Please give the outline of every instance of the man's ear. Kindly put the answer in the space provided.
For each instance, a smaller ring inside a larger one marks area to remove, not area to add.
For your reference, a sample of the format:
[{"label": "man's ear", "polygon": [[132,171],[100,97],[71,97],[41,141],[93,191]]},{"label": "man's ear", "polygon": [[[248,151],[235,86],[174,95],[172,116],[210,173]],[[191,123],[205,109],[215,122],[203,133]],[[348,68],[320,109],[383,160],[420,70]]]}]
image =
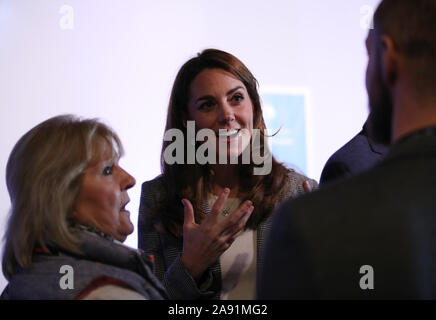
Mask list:
[{"label": "man's ear", "polygon": [[382,74],[383,78],[388,86],[393,86],[397,80],[399,69],[399,54],[392,40],[389,36],[382,35],[381,40],[381,54]]}]

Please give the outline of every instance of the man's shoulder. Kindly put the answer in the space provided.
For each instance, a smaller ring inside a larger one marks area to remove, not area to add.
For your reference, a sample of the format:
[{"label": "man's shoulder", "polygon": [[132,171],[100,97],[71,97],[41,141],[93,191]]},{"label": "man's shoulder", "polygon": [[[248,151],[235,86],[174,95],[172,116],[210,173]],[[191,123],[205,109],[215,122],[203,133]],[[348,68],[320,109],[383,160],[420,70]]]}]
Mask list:
[{"label": "man's shoulder", "polygon": [[350,208],[354,208],[364,206],[371,203],[371,195],[376,189],[384,187],[381,184],[383,180],[383,176],[390,174],[378,168],[374,168],[343,181],[334,182],[310,193],[303,195],[296,199],[287,200],[280,207],[280,211],[291,211],[296,214],[313,212],[313,214],[326,214],[326,212],[350,210]]},{"label": "man's shoulder", "polygon": [[350,156],[361,155],[361,151],[366,154],[371,151],[368,140],[363,131],[362,131],[356,135],[350,140],[341,147],[328,159],[327,163],[340,162],[347,162],[350,160]]},{"label": "man's shoulder", "polygon": [[379,149],[374,149],[374,144],[370,142],[364,131],[363,130],[338,150],[329,158],[324,167],[321,174],[320,182],[322,185],[337,180],[335,181],[351,176],[369,169],[382,159],[383,155],[386,151],[379,146],[377,148]]}]

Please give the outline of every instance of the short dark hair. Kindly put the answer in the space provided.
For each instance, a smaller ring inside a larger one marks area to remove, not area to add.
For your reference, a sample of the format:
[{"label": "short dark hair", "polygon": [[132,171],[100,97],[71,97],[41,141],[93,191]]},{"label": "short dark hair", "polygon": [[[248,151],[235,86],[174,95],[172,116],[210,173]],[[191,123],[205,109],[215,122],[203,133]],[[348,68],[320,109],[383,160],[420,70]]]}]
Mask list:
[{"label": "short dark hair", "polygon": [[374,29],[376,36],[388,35],[392,40],[395,47],[408,61],[407,67],[410,75],[413,79],[416,89],[422,92],[422,89],[429,93],[434,94],[433,90],[436,83],[436,75],[434,72],[436,65],[436,0],[382,0],[374,15]]}]

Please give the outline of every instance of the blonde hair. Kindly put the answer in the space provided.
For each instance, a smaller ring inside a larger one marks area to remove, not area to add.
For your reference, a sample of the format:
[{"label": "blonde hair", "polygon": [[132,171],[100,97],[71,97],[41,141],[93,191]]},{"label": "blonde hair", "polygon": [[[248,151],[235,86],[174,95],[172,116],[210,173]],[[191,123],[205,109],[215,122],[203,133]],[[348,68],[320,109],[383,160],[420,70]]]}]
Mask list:
[{"label": "blonde hair", "polygon": [[121,157],[123,151],[121,143],[114,131],[97,120],[93,119],[80,119],[72,115],[61,115],[47,120],[34,127],[21,138],[14,147],[9,157],[6,170],[6,182],[11,201],[11,205],[5,239],[2,267],[5,277],[9,279],[18,265],[24,268],[31,266],[33,253],[36,246],[49,250],[54,247],[65,249],[75,253],[80,252],[71,225],[74,206],[80,190],[83,175],[85,170],[92,162],[101,157],[104,150],[105,140],[112,148],[112,152]]}]

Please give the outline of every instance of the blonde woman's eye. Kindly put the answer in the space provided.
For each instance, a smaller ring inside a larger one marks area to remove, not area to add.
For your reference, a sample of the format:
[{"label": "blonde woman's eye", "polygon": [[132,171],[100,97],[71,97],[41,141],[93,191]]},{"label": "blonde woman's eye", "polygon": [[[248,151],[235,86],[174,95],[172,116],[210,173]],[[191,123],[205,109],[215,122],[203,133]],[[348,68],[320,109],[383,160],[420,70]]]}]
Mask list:
[{"label": "blonde woman's eye", "polygon": [[111,175],[113,171],[113,166],[106,166],[103,170],[103,174],[106,175]]}]

